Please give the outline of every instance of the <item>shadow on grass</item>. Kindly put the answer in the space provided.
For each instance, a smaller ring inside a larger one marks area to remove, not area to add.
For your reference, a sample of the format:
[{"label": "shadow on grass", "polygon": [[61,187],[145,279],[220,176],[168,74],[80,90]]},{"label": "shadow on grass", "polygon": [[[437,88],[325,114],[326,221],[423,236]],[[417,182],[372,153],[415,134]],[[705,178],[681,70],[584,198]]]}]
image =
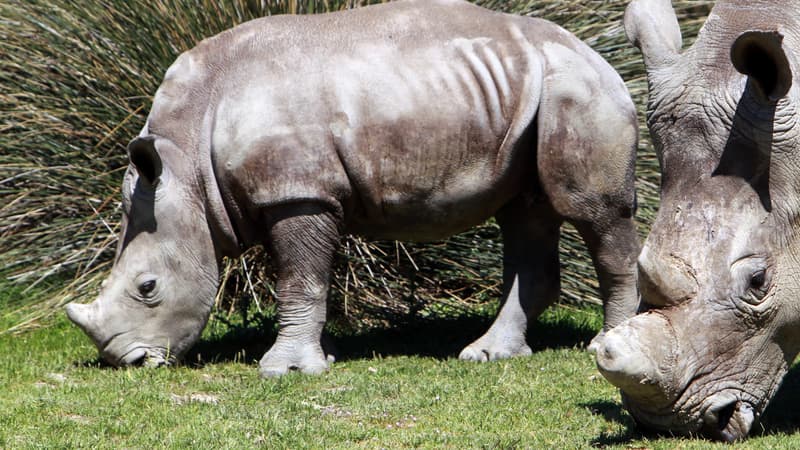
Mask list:
[{"label": "shadow on grass", "polygon": [[645,439],[651,440],[664,439],[670,439],[676,437],[668,433],[651,431],[638,426],[635,421],[628,413],[624,411],[620,402],[604,400],[580,405],[587,408],[594,414],[603,416],[606,421],[615,423],[623,428],[615,433],[603,432],[589,443],[590,446],[596,448],[605,448],[609,446],[616,446],[628,444],[633,441]]},{"label": "shadow on grass", "polygon": [[619,445],[627,443],[633,440],[640,439],[645,436],[628,414],[624,412],[620,403],[606,400],[601,400],[582,404],[580,405],[590,410],[592,414],[602,416],[607,422],[611,422],[624,427],[622,431],[615,433],[610,433],[604,432],[599,436],[590,442],[590,446],[601,448],[612,445]]},{"label": "shadow on grass", "polygon": [[[673,439],[677,436],[668,432],[661,432],[646,429],[638,425],[631,415],[624,411],[620,402],[616,402],[604,400],[581,405],[590,410],[593,414],[603,416],[606,421],[615,423],[623,428],[615,433],[603,432],[589,443],[591,447],[598,448],[605,448],[609,446],[617,446],[629,444],[633,441],[645,439],[652,441],[663,439]],[[700,442],[712,442],[700,437],[695,437]]]},{"label": "shadow on grass", "polygon": [[[489,327],[493,319],[484,316],[460,317],[430,320],[419,320],[384,329],[377,329],[356,335],[326,336],[322,345],[335,355],[338,361],[368,358],[376,356],[411,355],[443,359],[457,356],[464,347],[483,334]],[[185,361],[190,365],[236,361],[250,363],[257,361],[275,340],[274,321],[267,319],[258,319],[246,327],[232,325],[218,337],[202,339],[187,355]],[[545,320],[538,320],[528,333],[528,343],[534,351],[550,348],[564,348],[583,347],[593,338],[597,330],[566,315],[551,315]]]}]

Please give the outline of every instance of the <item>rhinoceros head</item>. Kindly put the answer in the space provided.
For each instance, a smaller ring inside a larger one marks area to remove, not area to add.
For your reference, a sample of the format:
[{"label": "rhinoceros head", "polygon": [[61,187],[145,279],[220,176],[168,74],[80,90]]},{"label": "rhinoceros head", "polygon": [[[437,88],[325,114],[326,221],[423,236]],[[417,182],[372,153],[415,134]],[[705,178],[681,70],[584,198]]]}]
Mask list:
[{"label": "rhinoceros head", "polygon": [[114,265],[96,300],[89,305],[71,304],[67,307],[68,317],[89,335],[106,361],[116,366],[136,364],[158,365],[175,361],[196,341],[208,318],[218,284],[218,264],[204,208],[203,195],[192,171],[192,164],[182,158],[178,160],[179,150],[168,140],[147,135],[134,139],[129,145],[130,163],[123,182],[123,212],[122,227]]},{"label": "rhinoceros head", "polygon": [[662,170],[661,208],[638,260],[643,312],[609,331],[597,351],[598,367],[607,379],[622,390],[624,404],[641,425],[680,434],[698,433],[727,442],[745,437],[774,394],[800,347],[800,254],[798,221],[800,217],[800,142],[794,74],[799,72],[791,49],[800,49],[797,5],[786,2],[755,2],[718,1],[694,45],[681,54],[681,34],[669,0],[634,0],[627,10],[625,24],[630,39],[643,51],[650,88],[648,123]]}]

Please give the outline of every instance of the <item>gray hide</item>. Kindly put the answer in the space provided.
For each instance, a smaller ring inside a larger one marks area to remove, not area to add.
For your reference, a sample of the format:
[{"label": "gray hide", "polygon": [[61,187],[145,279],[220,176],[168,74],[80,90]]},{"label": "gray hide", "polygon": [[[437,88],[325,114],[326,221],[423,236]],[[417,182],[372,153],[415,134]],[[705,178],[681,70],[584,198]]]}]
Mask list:
[{"label": "gray hide", "polygon": [[637,306],[636,261],[639,247],[632,220],[634,205],[634,159],[637,137],[635,110],[620,77],[595,52],[564,30],[545,21],[491,12],[462,1],[401,1],[320,16],[278,16],[251,21],[204,41],[179,57],[167,72],[142,133],[129,146],[131,165],[123,181],[123,226],[116,263],[97,300],[89,305],[69,305],[67,315],[92,337],[103,357],[114,365],[169,363],[186,351],[198,337],[207,320],[218,284],[218,264],[223,256],[234,257],[249,246],[265,243],[277,268],[278,337],[259,365],[264,376],[279,375],[293,369],[316,374],[329,368],[319,340],[325,322],[331,263],[343,233],[352,233],[375,238],[426,241],[447,237],[496,216],[505,242],[503,306],[489,332],[462,350],[461,359],[490,360],[531,353],[525,339],[528,323],[559,296],[558,238],[560,226],[565,219],[576,226],[592,251],[605,303],[607,328],[633,315]]},{"label": "gray hide", "polygon": [[793,1],[730,0],[717,2],[693,46],[681,53],[681,34],[669,0],[636,0],[629,5],[624,24],[630,39],[643,51],[650,87],[648,122],[662,169],[661,208],[639,258],[639,278],[644,312],[608,332],[598,350],[598,366],[605,376],[622,390],[624,402],[637,421],[645,426],[680,434],[699,433],[728,442],[745,437],[774,394],[799,349],[798,220],[800,197],[797,72],[796,54],[800,47],[800,3]]}]

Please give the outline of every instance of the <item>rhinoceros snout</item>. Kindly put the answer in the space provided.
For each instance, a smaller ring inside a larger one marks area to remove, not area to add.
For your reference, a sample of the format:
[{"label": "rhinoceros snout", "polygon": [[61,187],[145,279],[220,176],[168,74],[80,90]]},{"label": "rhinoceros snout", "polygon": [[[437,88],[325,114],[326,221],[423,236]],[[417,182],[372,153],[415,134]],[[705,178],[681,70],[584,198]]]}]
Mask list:
[{"label": "rhinoceros snout", "polygon": [[663,316],[656,313],[646,313],[635,317],[608,331],[595,347],[598,368],[605,378],[629,397],[637,401],[645,401],[654,406],[669,404],[673,400],[666,395],[672,389],[664,389],[671,384],[671,374],[663,371],[671,366],[670,359],[674,353],[674,339],[671,335],[671,328]]},{"label": "rhinoceros snout", "polygon": [[651,359],[647,357],[637,343],[632,341],[626,336],[616,333],[609,332],[599,344],[595,346],[594,350],[596,354],[598,368],[608,381],[626,393],[634,391],[641,394],[643,390],[658,389],[650,383],[654,373],[658,370]]}]

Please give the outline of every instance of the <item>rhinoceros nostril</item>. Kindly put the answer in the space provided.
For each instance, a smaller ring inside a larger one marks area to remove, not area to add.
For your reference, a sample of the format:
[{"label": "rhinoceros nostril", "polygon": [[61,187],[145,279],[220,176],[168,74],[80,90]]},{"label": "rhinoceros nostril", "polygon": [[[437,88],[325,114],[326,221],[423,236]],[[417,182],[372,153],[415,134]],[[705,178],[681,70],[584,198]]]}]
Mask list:
[{"label": "rhinoceros nostril", "polygon": [[727,428],[733,415],[737,408],[737,402],[732,402],[720,409],[717,414],[717,430],[721,431]]},{"label": "rhinoceros nostril", "polygon": [[143,366],[147,358],[147,355],[148,354],[144,353],[140,356],[139,356],[135,359],[129,361],[129,365],[138,367]]},{"label": "rhinoceros nostril", "polygon": [[727,442],[734,442],[747,436],[754,421],[755,416],[752,408],[749,404],[736,400],[726,404],[720,408],[710,411],[706,415],[705,421],[703,429],[703,433],[712,438]]}]

